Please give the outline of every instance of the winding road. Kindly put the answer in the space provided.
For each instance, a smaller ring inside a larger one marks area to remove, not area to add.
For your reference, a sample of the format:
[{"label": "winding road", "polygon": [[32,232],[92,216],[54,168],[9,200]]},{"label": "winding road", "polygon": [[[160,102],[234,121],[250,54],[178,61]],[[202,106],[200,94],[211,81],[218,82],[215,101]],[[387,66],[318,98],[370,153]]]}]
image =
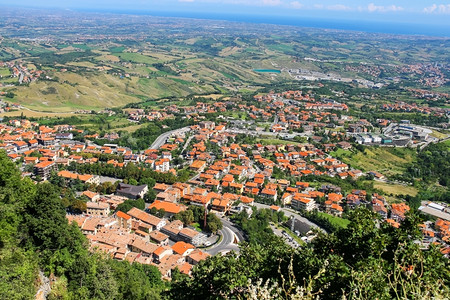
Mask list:
[{"label": "winding road", "polygon": [[172,130],[164,133],[159,136],[158,137],[152,144],[149,148],[150,149],[158,149],[164,144],[165,144],[167,140],[172,134],[176,133],[180,133],[189,131],[191,129],[188,127],[183,127],[183,128]]},{"label": "winding road", "polygon": [[215,255],[219,253],[226,253],[232,251],[239,252],[239,247],[235,242],[237,238],[238,242],[245,240],[243,236],[239,229],[235,227],[233,223],[229,221],[224,218],[221,218],[222,223],[223,227],[219,232],[223,239],[217,244],[210,248],[205,251],[211,255]]}]

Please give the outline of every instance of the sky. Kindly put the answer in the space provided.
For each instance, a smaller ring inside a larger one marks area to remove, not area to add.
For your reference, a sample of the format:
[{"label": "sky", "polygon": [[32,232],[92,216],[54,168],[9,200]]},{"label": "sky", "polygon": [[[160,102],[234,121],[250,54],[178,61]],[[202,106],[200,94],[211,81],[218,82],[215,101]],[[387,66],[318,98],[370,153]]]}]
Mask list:
[{"label": "sky", "polygon": [[[271,16],[271,17],[316,18],[343,20],[353,20],[423,24],[432,24],[450,29],[450,0],[62,0],[21,0],[19,5],[29,7],[76,9],[106,11],[123,11],[147,13],[147,14],[163,12],[167,15],[173,14],[175,16],[194,14],[212,15],[210,16],[225,14]],[[0,6],[17,6],[17,0],[0,0]]]}]

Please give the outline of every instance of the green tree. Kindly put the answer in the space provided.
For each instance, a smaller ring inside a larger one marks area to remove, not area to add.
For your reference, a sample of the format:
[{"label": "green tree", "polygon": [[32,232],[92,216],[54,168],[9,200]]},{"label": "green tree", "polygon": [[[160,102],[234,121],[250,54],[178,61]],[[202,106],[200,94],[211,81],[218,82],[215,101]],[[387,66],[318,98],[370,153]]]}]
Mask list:
[{"label": "green tree", "polygon": [[222,222],[221,221],[214,213],[210,212],[207,215],[206,230],[213,233],[216,233],[223,228]]},{"label": "green tree", "polygon": [[182,221],[184,223],[182,224],[188,225],[192,224],[194,221],[194,214],[192,210],[188,209],[186,210],[181,212],[175,215],[175,218]]}]

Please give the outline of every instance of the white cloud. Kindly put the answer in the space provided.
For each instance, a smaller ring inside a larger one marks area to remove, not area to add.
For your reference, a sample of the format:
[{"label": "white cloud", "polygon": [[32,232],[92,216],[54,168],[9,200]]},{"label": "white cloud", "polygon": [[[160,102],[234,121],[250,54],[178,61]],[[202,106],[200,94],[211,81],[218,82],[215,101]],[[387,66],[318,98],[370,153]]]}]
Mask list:
[{"label": "white cloud", "polygon": [[267,6],[277,6],[282,4],[281,0],[262,0],[261,3],[262,5]]},{"label": "white cloud", "polygon": [[434,4],[433,5],[429,7],[425,7],[423,11],[426,13],[432,13],[436,11],[437,7],[437,6],[438,5]]},{"label": "white cloud", "polygon": [[433,13],[446,14],[450,14],[450,4],[445,5],[443,4],[440,5],[434,4],[432,6],[426,7],[422,10],[426,13]]},{"label": "white cloud", "polygon": [[352,8],[348,6],[341,4],[335,4],[337,5],[332,5],[325,7],[329,10],[340,11],[348,11],[352,10]]},{"label": "white cloud", "polygon": [[386,6],[378,6],[373,3],[371,3],[367,6],[367,10],[370,12],[394,12],[403,11],[404,9],[403,7],[394,5]]},{"label": "white cloud", "polygon": [[177,0],[180,2],[194,2],[194,0]]},{"label": "white cloud", "polygon": [[294,1],[290,3],[290,7],[296,9],[300,9],[304,7],[304,5],[298,1]]},{"label": "white cloud", "polygon": [[355,9],[351,7],[342,4],[326,5],[320,4],[316,4],[312,6],[315,9],[323,10],[340,11],[350,11]]}]

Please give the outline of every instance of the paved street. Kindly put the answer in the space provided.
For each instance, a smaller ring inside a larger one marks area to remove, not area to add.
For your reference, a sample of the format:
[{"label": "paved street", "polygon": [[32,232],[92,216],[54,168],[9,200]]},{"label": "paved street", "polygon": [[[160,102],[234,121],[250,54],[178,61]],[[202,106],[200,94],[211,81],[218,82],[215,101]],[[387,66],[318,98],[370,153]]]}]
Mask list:
[{"label": "paved street", "polygon": [[234,223],[225,218],[221,218],[221,219],[223,226],[228,228],[234,233],[238,240],[238,242],[244,241],[245,240],[244,235],[244,233],[234,225]]},{"label": "paved street", "polygon": [[230,251],[240,252],[239,251],[239,247],[235,244],[234,243],[234,234],[230,228],[224,226],[224,228],[218,232],[223,237],[219,244],[215,245],[209,249],[208,249],[204,251],[212,255],[215,255],[219,253],[226,253]]},{"label": "paved street", "polygon": [[180,133],[189,131],[191,129],[188,127],[184,127],[179,129],[169,131],[162,134],[157,138],[149,148],[150,149],[159,149],[162,145],[166,143],[167,139],[173,134],[176,133]]},{"label": "paved street", "polygon": [[194,136],[193,134],[192,136],[190,136],[187,140],[180,153],[183,153],[186,149]]},{"label": "paved street", "polygon": [[226,253],[232,251],[239,252],[239,248],[235,241],[237,237],[238,242],[245,240],[243,236],[239,229],[235,227],[233,223],[229,221],[222,217],[221,220],[223,225],[223,229],[219,231],[219,234],[223,236],[222,241],[218,244],[205,251],[210,254],[213,255],[220,253]]}]

